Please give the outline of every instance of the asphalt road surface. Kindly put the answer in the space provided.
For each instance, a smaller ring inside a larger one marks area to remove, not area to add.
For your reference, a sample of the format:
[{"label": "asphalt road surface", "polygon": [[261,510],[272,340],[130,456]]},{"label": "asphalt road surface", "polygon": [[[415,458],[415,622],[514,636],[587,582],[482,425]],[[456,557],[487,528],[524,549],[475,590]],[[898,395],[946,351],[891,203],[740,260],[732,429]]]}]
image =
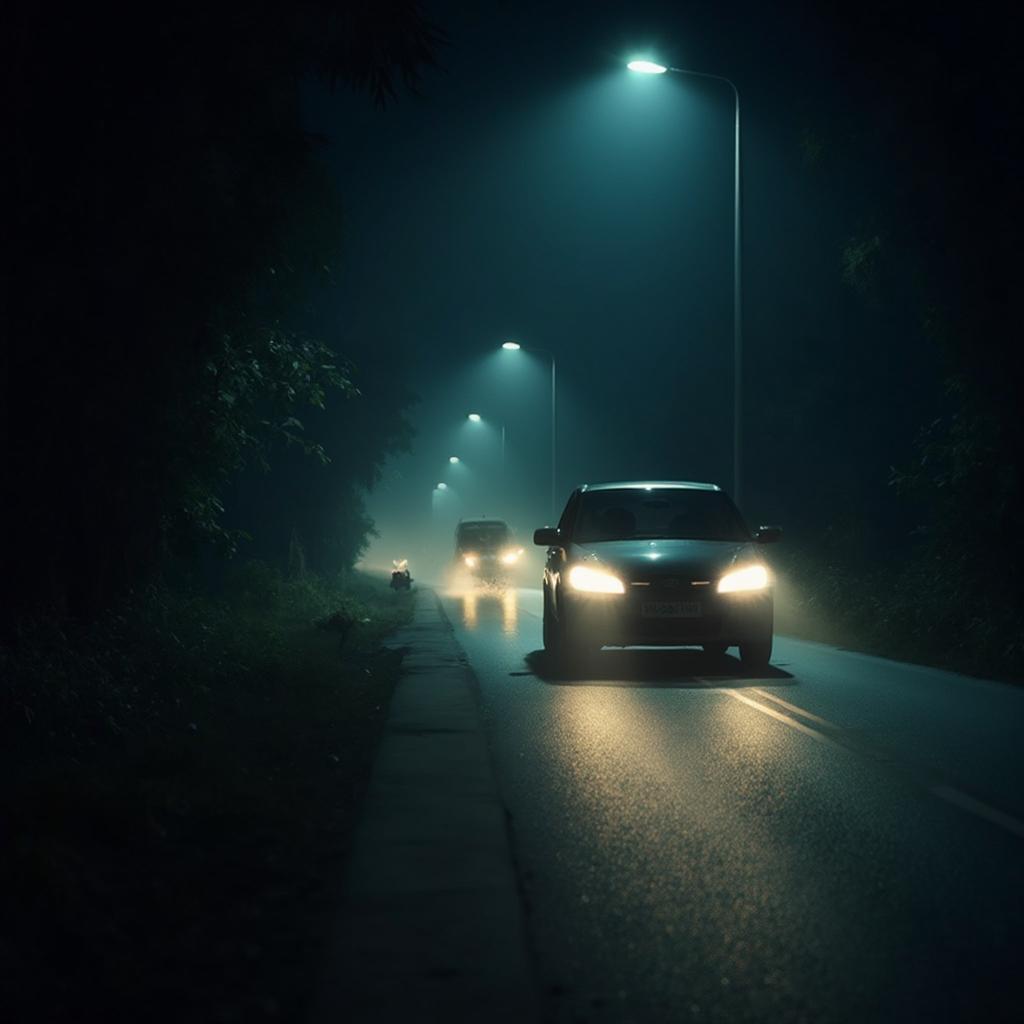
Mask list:
[{"label": "asphalt road surface", "polygon": [[541,653],[540,590],[439,592],[480,684],[483,711],[510,823],[547,1018],[553,1021],[857,1021],[1024,1021],[1024,794],[1022,788],[1024,690],[777,636],[772,668],[758,679],[744,675],[737,658],[712,659],[695,650],[609,650],[576,678],[555,676]]}]

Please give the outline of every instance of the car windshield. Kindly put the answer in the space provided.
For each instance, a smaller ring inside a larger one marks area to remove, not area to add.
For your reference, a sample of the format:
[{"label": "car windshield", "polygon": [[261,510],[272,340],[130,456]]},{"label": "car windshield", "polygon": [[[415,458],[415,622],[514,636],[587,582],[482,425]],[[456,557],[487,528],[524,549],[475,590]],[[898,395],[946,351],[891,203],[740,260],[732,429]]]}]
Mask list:
[{"label": "car windshield", "polygon": [[720,491],[683,488],[653,488],[612,489],[589,491],[582,494],[572,539],[578,543],[638,539],[685,539],[723,541],[748,541],[750,533],[731,499]]},{"label": "car windshield", "polygon": [[494,522],[466,524],[459,526],[457,544],[459,550],[488,550],[496,548],[508,543],[509,539],[509,527],[503,522]]}]

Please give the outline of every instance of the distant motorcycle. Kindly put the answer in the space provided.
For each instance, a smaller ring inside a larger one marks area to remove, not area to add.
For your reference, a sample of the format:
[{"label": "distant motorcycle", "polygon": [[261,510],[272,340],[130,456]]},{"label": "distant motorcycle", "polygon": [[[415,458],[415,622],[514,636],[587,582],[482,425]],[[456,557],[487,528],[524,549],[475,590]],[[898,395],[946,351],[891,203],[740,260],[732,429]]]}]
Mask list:
[{"label": "distant motorcycle", "polygon": [[393,570],[391,574],[390,585],[393,590],[410,590],[412,579],[408,567],[408,561],[404,559],[402,560],[393,560]]}]

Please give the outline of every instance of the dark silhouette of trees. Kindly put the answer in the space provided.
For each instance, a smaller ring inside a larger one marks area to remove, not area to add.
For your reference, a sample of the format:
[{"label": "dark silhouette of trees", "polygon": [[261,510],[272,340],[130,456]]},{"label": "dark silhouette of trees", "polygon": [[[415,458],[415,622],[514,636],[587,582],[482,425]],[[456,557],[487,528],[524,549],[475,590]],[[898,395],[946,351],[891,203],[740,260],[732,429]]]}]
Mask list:
[{"label": "dark silhouette of trees", "polygon": [[836,288],[819,336],[802,326],[771,353],[777,367],[785,368],[790,387],[765,394],[763,411],[773,451],[796,456],[779,460],[773,488],[793,464],[792,509],[779,517],[800,530],[824,555],[823,563],[840,566],[853,592],[858,577],[884,578],[892,608],[928,607],[914,624],[892,618],[882,630],[920,629],[936,652],[960,643],[1003,667],[1021,664],[1020,617],[1024,588],[1011,568],[1024,557],[1017,512],[1024,497],[1024,422],[1018,401],[1024,378],[1024,351],[1016,341],[1022,198],[1017,182],[1024,160],[1022,95],[1015,81],[1015,33],[1001,32],[989,9],[923,10],[915,6],[863,4],[824,15],[814,29],[831,28],[819,41],[838,87],[805,98],[794,140],[802,154],[807,202],[835,212],[813,243]]},{"label": "dark silhouette of trees", "polygon": [[[1,575],[6,604],[25,614],[42,608],[88,616],[126,588],[147,578],[174,549],[221,532],[221,498],[233,475],[289,441],[316,457],[326,454],[304,425],[305,415],[357,390],[331,339],[303,333],[303,306],[330,282],[340,235],[338,209],[314,140],[302,130],[298,89],[306,74],[369,92],[379,104],[395,98],[400,87],[416,88],[442,40],[416,3],[400,0],[317,2],[277,5],[186,3],[153,9],[124,5],[18,5],[4,14],[9,98],[3,306],[8,525]],[[397,439],[387,434],[359,440],[378,460]],[[342,454],[353,438],[341,435],[329,441]]]}]

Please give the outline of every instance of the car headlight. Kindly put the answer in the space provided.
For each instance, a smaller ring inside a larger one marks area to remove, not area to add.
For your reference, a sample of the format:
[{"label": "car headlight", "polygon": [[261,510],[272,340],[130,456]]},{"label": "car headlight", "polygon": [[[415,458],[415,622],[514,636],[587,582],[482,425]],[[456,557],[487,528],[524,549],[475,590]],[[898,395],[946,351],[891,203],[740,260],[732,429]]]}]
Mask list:
[{"label": "car headlight", "polygon": [[510,565],[515,564],[523,553],[523,548],[507,550],[501,556],[501,562],[506,565]]},{"label": "car headlight", "polygon": [[468,554],[464,556],[464,562],[467,567],[472,568],[476,567],[479,560],[477,555],[473,554]]},{"label": "car headlight", "polygon": [[583,565],[577,565],[572,567],[569,573],[569,583],[576,590],[589,593],[622,594],[626,591],[622,580],[610,573]]},{"label": "car headlight", "polygon": [[728,573],[720,579],[717,588],[718,593],[731,593],[755,591],[765,589],[769,582],[768,573],[764,565],[756,564],[734,570]]}]

